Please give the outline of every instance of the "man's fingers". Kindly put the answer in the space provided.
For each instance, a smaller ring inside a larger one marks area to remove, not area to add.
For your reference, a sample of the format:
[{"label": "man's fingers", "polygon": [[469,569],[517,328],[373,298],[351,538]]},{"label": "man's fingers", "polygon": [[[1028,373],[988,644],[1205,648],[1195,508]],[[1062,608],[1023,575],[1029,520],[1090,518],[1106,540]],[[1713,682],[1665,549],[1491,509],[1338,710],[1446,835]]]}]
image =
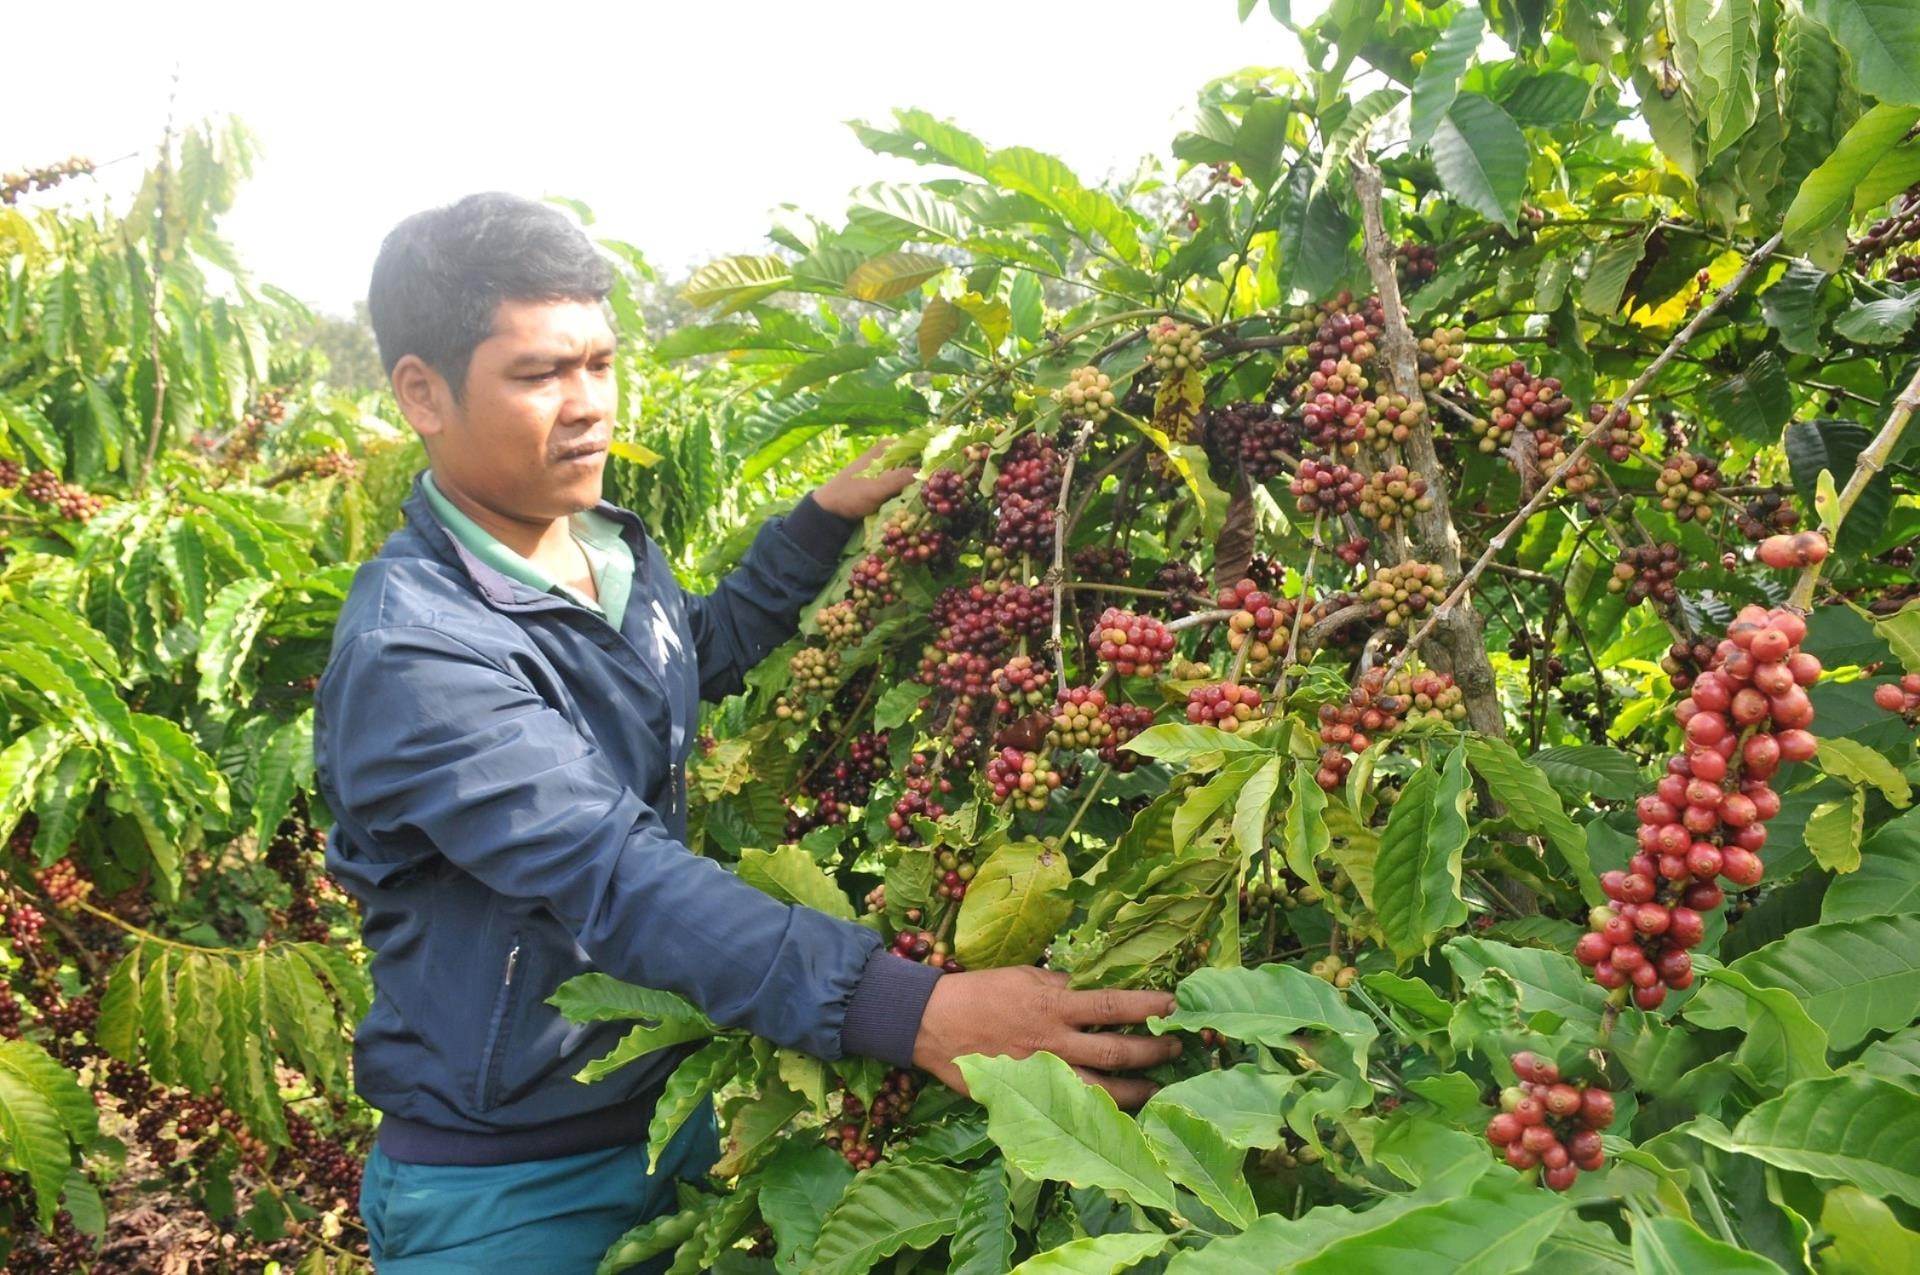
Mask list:
[{"label": "man's fingers", "polygon": [[1137,1024],[1145,1021],[1148,1017],[1171,1015],[1177,1007],[1173,995],[1163,992],[1142,990],[1096,989],[1069,993],[1064,998],[1063,1015],[1069,1024],[1076,1027]]},{"label": "man's fingers", "polygon": [[1180,1042],[1172,1037],[1141,1036],[1116,1033],[1076,1033],[1064,1037],[1056,1050],[1067,1063],[1108,1072],[1141,1070],[1169,1062],[1181,1052]]},{"label": "man's fingers", "polygon": [[1133,1111],[1140,1107],[1157,1092],[1158,1086],[1148,1081],[1124,1077],[1109,1076],[1085,1067],[1074,1067],[1076,1074],[1086,1082],[1104,1089],[1111,1095],[1122,1110]]}]

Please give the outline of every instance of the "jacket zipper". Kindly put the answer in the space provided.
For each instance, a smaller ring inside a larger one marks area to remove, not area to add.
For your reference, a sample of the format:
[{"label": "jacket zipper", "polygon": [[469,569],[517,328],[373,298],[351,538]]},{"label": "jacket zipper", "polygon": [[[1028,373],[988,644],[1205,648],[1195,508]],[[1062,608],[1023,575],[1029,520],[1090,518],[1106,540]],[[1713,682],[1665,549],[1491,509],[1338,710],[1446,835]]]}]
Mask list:
[{"label": "jacket zipper", "polygon": [[522,946],[519,936],[515,935],[505,961],[500,988],[487,1033],[480,1066],[479,1091],[476,1095],[477,1105],[483,1110],[490,1108],[497,1088],[496,1079],[503,1055],[500,1045],[511,1010],[511,988]]}]

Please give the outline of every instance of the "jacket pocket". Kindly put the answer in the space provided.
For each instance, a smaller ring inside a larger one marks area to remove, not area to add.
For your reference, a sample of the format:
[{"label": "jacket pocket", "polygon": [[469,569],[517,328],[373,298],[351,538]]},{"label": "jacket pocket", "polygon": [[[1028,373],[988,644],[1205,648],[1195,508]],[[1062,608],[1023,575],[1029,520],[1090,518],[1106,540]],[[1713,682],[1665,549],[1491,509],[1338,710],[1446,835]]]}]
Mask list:
[{"label": "jacket pocket", "polygon": [[520,968],[522,949],[521,936],[515,932],[510,941],[509,950],[503,963],[501,979],[495,998],[479,1063],[475,1099],[476,1108],[483,1111],[491,1109],[498,1101],[499,1075],[506,1051],[504,1047],[516,1004],[515,988],[516,976],[522,974]]}]

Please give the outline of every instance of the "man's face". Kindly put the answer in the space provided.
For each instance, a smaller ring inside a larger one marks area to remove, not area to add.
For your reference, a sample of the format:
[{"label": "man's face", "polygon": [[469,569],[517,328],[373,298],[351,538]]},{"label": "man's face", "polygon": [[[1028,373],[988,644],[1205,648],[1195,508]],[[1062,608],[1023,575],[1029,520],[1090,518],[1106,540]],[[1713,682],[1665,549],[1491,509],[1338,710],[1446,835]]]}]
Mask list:
[{"label": "man's face", "polygon": [[509,301],[496,307],[492,334],[475,349],[469,368],[462,403],[449,405],[432,446],[435,469],[442,482],[502,517],[530,523],[550,522],[593,507],[600,500],[602,473],[618,406],[614,363],[615,338],[598,303],[582,301]]}]

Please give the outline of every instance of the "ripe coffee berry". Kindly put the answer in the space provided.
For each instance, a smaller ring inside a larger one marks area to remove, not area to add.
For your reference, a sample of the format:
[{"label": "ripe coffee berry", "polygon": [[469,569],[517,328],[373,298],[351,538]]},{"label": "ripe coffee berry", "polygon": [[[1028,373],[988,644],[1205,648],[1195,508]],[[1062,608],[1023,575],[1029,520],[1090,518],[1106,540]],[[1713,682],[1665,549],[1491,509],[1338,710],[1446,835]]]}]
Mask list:
[{"label": "ripe coffee berry", "polygon": [[1486,418],[1474,420],[1473,431],[1479,438],[1479,450],[1490,454],[1508,445],[1517,429],[1526,428],[1534,433],[1540,457],[1549,461],[1560,453],[1560,422],[1573,407],[1556,377],[1536,377],[1524,363],[1516,360],[1506,367],[1493,369],[1487,376]]},{"label": "ripe coffee berry", "polygon": [[[1639,440],[1641,421],[1630,409],[1622,408],[1612,414],[1600,441],[1605,449],[1608,459],[1614,463],[1623,463],[1631,456]],[[1588,410],[1588,420],[1597,426],[1607,415],[1607,403],[1593,403]]]},{"label": "ripe coffee berry", "polygon": [[1887,712],[1899,714],[1913,721],[1920,717],[1920,674],[1906,674],[1897,682],[1884,683],[1875,688],[1874,697],[1876,705]]},{"label": "ripe coffee berry", "polygon": [[1680,521],[1696,520],[1705,521],[1710,515],[1709,496],[1720,487],[1718,460],[1704,454],[1683,454],[1668,459],[1655,482],[1661,508],[1670,512]]},{"label": "ripe coffee berry", "polygon": [[1669,991],[1690,987],[1695,977],[1689,952],[1704,939],[1704,912],[1720,906],[1725,896],[1718,877],[1744,890],[1760,883],[1765,869],[1758,853],[1767,840],[1766,823],[1780,812],[1780,799],[1768,782],[1783,761],[1811,759],[1817,743],[1806,729],[1814,713],[1805,692],[1823,673],[1818,659],[1796,648],[1807,632],[1804,619],[1794,612],[1750,606],[1741,610],[1674,712],[1687,746],[1668,759],[1666,776],[1636,804],[1638,850],[1623,871],[1607,872],[1599,881],[1610,902],[1594,910],[1574,954],[1601,985],[1647,1010],[1659,1008]]},{"label": "ripe coffee berry", "polygon": [[1823,562],[1830,552],[1826,537],[1818,532],[1801,532],[1789,535],[1783,534],[1769,536],[1759,544],[1758,556],[1767,567],[1781,570],[1795,569]]},{"label": "ripe coffee berry", "polygon": [[1228,682],[1197,687],[1189,691],[1186,709],[1187,720],[1193,724],[1211,725],[1228,732],[1237,732],[1243,723],[1253,722],[1259,716],[1262,705],[1262,694],[1256,689]]},{"label": "ripe coffee berry", "polygon": [[1365,481],[1362,475],[1343,464],[1320,458],[1304,459],[1289,488],[1301,513],[1309,515],[1326,514],[1337,516],[1349,512],[1359,500]]},{"label": "ripe coffee berry", "polygon": [[1596,1171],[1606,1163],[1600,1132],[1612,1124],[1616,1113],[1611,1092],[1590,1085],[1563,1082],[1556,1064],[1524,1051],[1510,1056],[1517,1083],[1500,1092],[1500,1110],[1486,1125],[1487,1140],[1502,1151],[1507,1164],[1523,1171],[1541,1168],[1541,1183],[1554,1190],[1567,1190],[1581,1171]]},{"label": "ripe coffee berry", "polygon": [[1100,661],[1111,664],[1122,676],[1138,673],[1152,674],[1171,657],[1175,644],[1174,634],[1158,619],[1110,607],[1101,613],[1090,640]]},{"label": "ripe coffee berry", "polygon": [[1675,581],[1685,565],[1685,559],[1678,545],[1670,543],[1629,546],[1614,566],[1607,584],[1609,591],[1616,593],[1625,592],[1631,601],[1638,602],[1651,597],[1659,605],[1671,605],[1679,599]]}]

